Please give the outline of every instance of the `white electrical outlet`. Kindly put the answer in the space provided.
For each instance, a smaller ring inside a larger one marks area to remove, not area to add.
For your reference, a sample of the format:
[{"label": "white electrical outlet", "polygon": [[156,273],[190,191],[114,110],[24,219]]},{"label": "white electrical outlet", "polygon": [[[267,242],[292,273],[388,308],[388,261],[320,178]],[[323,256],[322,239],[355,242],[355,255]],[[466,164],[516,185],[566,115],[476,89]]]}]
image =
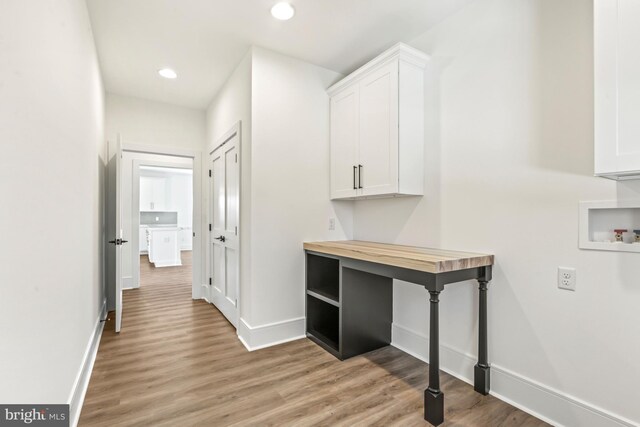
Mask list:
[{"label": "white electrical outlet", "polygon": [[575,291],[576,289],[576,269],[567,267],[558,267],[558,273],[557,286],[561,289]]},{"label": "white electrical outlet", "polygon": [[335,230],[335,218],[329,218],[329,230]]}]

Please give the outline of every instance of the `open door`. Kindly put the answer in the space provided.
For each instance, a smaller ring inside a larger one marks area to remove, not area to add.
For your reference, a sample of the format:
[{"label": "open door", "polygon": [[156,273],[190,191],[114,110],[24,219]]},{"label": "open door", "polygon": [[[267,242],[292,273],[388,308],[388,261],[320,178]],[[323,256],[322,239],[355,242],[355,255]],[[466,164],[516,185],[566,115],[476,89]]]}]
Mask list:
[{"label": "open door", "polygon": [[121,327],[123,303],[122,302],[122,247],[127,241],[123,240],[122,221],[122,193],[121,189],[122,155],[122,150],[120,137],[118,137],[116,148],[115,159],[115,216],[116,214],[115,227],[116,235],[114,239],[108,242],[115,246],[115,298],[115,308],[116,314],[115,331],[120,332]]},{"label": "open door", "polygon": [[234,129],[210,155],[210,180],[211,220],[209,236],[210,252],[210,270],[212,277],[210,292],[212,302],[237,330],[238,323],[239,275],[240,259],[238,226],[239,226],[240,173],[239,164],[239,129]]}]

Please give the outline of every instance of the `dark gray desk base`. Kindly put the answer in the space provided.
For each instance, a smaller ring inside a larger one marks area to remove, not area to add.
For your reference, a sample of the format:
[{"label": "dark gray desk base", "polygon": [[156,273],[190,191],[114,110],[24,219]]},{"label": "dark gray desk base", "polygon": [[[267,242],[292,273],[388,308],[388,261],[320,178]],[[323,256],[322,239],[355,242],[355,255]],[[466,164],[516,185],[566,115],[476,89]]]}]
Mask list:
[{"label": "dark gray desk base", "polygon": [[389,345],[391,341],[392,303],[392,282],[394,278],[424,286],[430,295],[429,384],[424,393],[424,419],[436,426],[444,422],[444,395],[440,389],[439,374],[439,295],[447,284],[469,280],[477,280],[479,284],[479,338],[478,361],[474,369],[474,390],[484,395],[488,394],[490,389],[490,370],[487,347],[487,288],[492,276],[492,267],[488,266],[443,273],[430,273],[319,253],[306,250],[306,300],[307,336],[335,356],[342,360]]}]

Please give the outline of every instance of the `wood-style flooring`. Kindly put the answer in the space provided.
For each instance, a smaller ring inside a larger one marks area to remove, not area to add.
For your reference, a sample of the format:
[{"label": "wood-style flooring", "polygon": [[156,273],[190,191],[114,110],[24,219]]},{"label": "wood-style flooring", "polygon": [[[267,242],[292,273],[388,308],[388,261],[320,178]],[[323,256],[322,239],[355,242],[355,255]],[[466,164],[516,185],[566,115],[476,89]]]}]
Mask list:
[{"label": "wood-style flooring", "polygon": [[[428,426],[423,419],[423,391],[427,385],[427,364],[391,346],[341,362],[307,339],[300,340],[249,353],[238,340],[234,329],[212,305],[191,299],[191,264],[189,254],[183,253],[184,266],[154,269],[144,256],[141,263],[141,289],[125,291],[122,331],[116,336],[112,318],[106,325],[79,422],[81,426],[367,426]],[[442,388],[445,394],[446,426],[544,426],[543,422],[491,396],[480,396],[467,384],[442,372]]]}]

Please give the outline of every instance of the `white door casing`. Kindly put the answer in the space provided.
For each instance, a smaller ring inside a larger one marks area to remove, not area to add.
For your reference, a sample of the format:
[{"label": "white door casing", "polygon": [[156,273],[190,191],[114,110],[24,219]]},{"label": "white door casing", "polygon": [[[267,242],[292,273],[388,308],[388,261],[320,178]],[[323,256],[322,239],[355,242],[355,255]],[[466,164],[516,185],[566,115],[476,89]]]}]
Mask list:
[{"label": "white door casing", "polygon": [[239,312],[238,304],[239,296],[240,261],[239,227],[240,211],[240,129],[239,124],[224,136],[218,146],[210,153],[209,166],[211,171],[210,182],[210,219],[211,229],[209,233],[210,275],[211,279],[210,292],[211,301],[237,329],[238,324]]},{"label": "white door casing", "polygon": [[122,159],[122,146],[120,136],[118,137],[115,156],[116,166],[116,186],[115,190],[116,208],[116,236],[114,243],[116,254],[116,273],[115,277],[116,283],[115,289],[116,291],[115,306],[116,312],[115,331],[120,333],[121,327],[123,306],[122,273],[122,244],[123,240],[122,219],[122,193],[121,189]]}]

